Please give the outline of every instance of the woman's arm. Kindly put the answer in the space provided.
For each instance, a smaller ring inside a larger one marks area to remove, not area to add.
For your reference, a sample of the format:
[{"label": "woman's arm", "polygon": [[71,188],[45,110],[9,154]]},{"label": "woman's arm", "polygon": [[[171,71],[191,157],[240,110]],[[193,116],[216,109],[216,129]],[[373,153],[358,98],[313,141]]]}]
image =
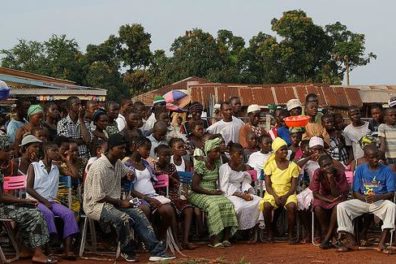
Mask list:
[{"label": "woman's arm", "polygon": [[272,187],[271,175],[265,175],[265,180],[266,192],[271,195],[275,197],[273,198],[277,198],[278,197],[276,193],[274,191]]},{"label": "woman's arm", "polygon": [[215,195],[223,193],[221,191],[215,190],[207,190],[201,187],[200,184],[202,177],[200,174],[195,173],[193,174],[192,183],[192,190],[197,193],[209,195]]},{"label": "woman's arm", "polygon": [[35,191],[34,187],[35,175],[34,169],[32,163],[30,166],[29,164],[27,179],[27,185],[26,189],[27,193],[40,202],[50,208],[52,207],[50,202]]},{"label": "woman's arm", "polygon": [[298,181],[298,177],[293,177],[292,180],[291,185],[291,189],[290,187],[289,191],[283,196],[287,198],[288,197],[291,195],[296,193],[296,190]]}]

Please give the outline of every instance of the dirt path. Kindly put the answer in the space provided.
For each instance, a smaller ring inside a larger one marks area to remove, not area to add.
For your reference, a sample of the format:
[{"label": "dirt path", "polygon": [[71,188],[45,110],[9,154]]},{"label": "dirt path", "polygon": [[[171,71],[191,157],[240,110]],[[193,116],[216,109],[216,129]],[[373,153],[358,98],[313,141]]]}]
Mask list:
[{"label": "dirt path", "polygon": [[[234,245],[230,248],[220,249],[214,249],[201,245],[197,250],[191,251],[183,251],[184,254],[188,255],[188,258],[180,257],[171,263],[178,263],[193,264],[198,263],[202,264],[211,263],[236,263],[245,264],[249,263],[270,264],[286,263],[325,264],[330,263],[334,264],[338,263],[343,264],[381,264],[379,263],[389,264],[396,263],[396,254],[388,256],[373,250],[362,250],[344,253],[338,253],[333,250],[327,250],[325,251],[311,245],[299,245],[291,246],[286,243],[276,243],[274,244],[253,244],[255,245],[241,244]],[[76,262],[60,261],[60,263],[84,263],[88,264],[113,263],[113,261],[105,260],[100,261],[92,259],[90,260],[81,259]],[[139,263],[146,263],[148,260],[148,254],[141,254],[139,257]],[[30,261],[25,260],[14,263],[30,263]],[[124,261],[117,261],[117,263],[128,263]]]}]

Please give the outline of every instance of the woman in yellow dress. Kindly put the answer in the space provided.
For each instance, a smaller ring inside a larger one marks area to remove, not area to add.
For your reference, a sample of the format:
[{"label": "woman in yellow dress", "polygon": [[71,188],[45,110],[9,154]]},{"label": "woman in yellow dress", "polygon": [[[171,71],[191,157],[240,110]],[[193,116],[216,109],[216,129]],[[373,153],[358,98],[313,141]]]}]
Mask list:
[{"label": "woman in yellow dress", "polygon": [[300,170],[297,164],[287,159],[288,149],[286,141],[278,137],[273,141],[272,146],[273,153],[268,159],[264,166],[265,181],[266,187],[266,192],[260,203],[260,209],[263,213],[268,236],[268,242],[274,242],[273,233],[273,210],[278,208],[283,207],[287,210],[288,222],[288,226],[289,244],[293,244],[298,242],[293,237],[293,233],[296,220],[297,201],[296,192],[296,188],[300,171]]}]

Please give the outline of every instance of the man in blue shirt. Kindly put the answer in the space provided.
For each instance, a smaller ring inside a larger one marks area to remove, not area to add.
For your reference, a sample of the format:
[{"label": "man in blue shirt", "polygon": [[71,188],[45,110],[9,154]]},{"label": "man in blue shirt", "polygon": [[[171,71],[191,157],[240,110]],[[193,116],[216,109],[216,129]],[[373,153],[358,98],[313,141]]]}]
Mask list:
[{"label": "man in blue shirt", "polygon": [[353,235],[354,230],[352,221],[357,217],[366,213],[371,213],[377,216],[383,221],[381,238],[378,246],[378,250],[387,253],[385,246],[385,240],[390,231],[394,229],[395,225],[395,221],[396,205],[391,200],[393,199],[395,190],[395,180],[392,171],[384,165],[379,163],[379,151],[373,143],[364,147],[364,153],[367,163],[357,167],[353,182],[353,195],[354,199],[340,203],[337,208],[338,232],[345,234],[347,239],[350,243],[339,248],[338,251],[347,251],[355,247]]}]

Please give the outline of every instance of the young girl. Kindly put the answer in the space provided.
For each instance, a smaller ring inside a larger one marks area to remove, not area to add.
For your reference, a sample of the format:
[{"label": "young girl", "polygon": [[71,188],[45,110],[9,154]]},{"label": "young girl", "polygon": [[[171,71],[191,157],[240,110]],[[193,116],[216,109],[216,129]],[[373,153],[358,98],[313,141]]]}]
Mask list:
[{"label": "young girl", "polygon": [[272,139],[270,135],[266,134],[263,134],[259,139],[260,149],[262,150],[252,153],[249,158],[247,164],[251,167],[257,171],[257,175],[259,176],[263,175],[263,167],[267,160],[271,154],[271,149]]},{"label": "young girl", "polygon": [[[209,246],[217,248],[220,247],[227,247],[231,246],[229,239],[236,231],[238,227],[238,223],[234,209],[233,204],[224,196],[222,191],[218,189],[217,183],[219,175],[220,157],[220,147],[222,140],[218,137],[206,141],[204,150],[206,157],[194,161],[194,173],[192,181],[192,191],[189,197],[189,201],[195,206],[204,210],[207,215],[210,242]],[[221,244],[219,235],[223,234],[223,241]]]},{"label": "young girl", "polygon": [[172,138],[169,142],[169,146],[171,147],[173,156],[171,156],[170,163],[175,165],[177,171],[191,171],[191,166],[189,161],[184,159],[183,156],[187,155],[187,153],[183,139],[177,138]]},{"label": "young girl", "polygon": [[238,220],[239,226],[239,230],[246,230],[254,228],[258,222],[260,212],[257,210],[261,199],[260,197],[254,194],[254,190],[251,185],[252,181],[251,176],[246,172],[249,168],[244,162],[243,148],[240,144],[234,143],[229,143],[230,158],[229,162],[220,166],[219,175],[220,188],[228,199],[233,203]]},{"label": "young girl", "polygon": [[304,128],[302,127],[296,127],[294,128],[290,128],[289,130],[290,132],[291,144],[289,148],[292,152],[290,159],[290,160],[297,161],[303,156],[303,152],[300,146],[300,143],[302,139],[302,135],[304,132]]},{"label": "young girl", "polygon": [[95,126],[95,130],[92,133],[93,135],[91,143],[91,154],[92,156],[96,154],[95,151],[92,146],[96,146],[97,145],[97,141],[101,140],[102,141],[107,141],[109,136],[106,130],[108,123],[108,117],[105,111],[104,111],[100,109],[94,113],[93,118],[93,122]]},{"label": "young girl", "polygon": [[[158,159],[155,165],[154,171],[156,175],[168,174],[169,178],[169,197],[173,204],[176,209],[177,214],[183,216],[184,223],[184,227],[182,247],[185,249],[191,250],[196,248],[196,246],[189,242],[189,233],[191,225],[194,209],[188,202],[185,193],[182,197],[179,192],[181,184],[177,172],[175,164],[170,163],[171,159],[171,149],[166,145],[161,144],[156,148],[156,152]],[[160,190],[158,193],[162,195],[165,195],[164,191]]]},{"label": "young girl", "polygon": [[152,214],[156,213],[160,216],[159,237],[160,240],[165,240],[167,229],[171,227],[174,234],[174,238],[177,239],[176,233],[177,227],[177,222],[174,208],[170,205],[170,200],[158,194],[154,188],[153,183],[156,179],[154,172],[146,160],[149,156],[151,147],[151,143],[149,139],[142,137],[137,140],[133,147],[131,156],[124,164],[135,174],[135,180],[132,187],[131,194],[136,197],[144,201],[149,207]]},{"label": "young girl", "polygon": [[247,162],[251,154],[257,151],[258,150],[257,145],[257,139],[256,135],[253,131],[249,131],[246,137],[247,138],[246,142],[247,144],[247,148],[244,148],[244,161]]},{"label": "young girl", "polygon": [[276,137],[272,144],[273,153],[269,158],[264,166],[265,181],[266,187],[266,193],[260,203],[260,210],[264,212],[264,218],[267,230],[268,238],[268,242],[273,242],[273,226],[272,216],[273,210],[283,206],[287,209],[288,221],[288,226],[289,244],[294,244],[298,242],[293,237],[293,233],[296,220],[297,201],[296,190],[298,178],[300,171],[298,165],[291,161],[287,160],[288,150],[287,143],[283,139]]},{"label": "young girl", "polygon": [[204,149],[204,142],[203,138],[204,134],[204,124],[202,120],[197,120],[199,121],[194,121],[190,122],[190,126],[191,132],[189,136],[188,137],[189,143],[191,147],[192,151],[193,150],[196,148]]},{"label": "young girl", "polygon": [[57,234],[54,217],[59,216],[64,222],[63,234],[64,242],[64,258],[72,260],[76,259],[71,246],[73,236],[79,232],[78,225],[73,213],[71,210],[55,201],[58,192],[59,174],[58,166],[53,163],[53,161],[60,161],[59,149],[57,145],[53,143],[47,143],[43,145],[44,154],[44,158],[38,162],[34,162],[29,166],[27,180],[27,189],[28,197],[39,201],[38,208],[43,215],[48,227],[49,233],[53,235]]}]

